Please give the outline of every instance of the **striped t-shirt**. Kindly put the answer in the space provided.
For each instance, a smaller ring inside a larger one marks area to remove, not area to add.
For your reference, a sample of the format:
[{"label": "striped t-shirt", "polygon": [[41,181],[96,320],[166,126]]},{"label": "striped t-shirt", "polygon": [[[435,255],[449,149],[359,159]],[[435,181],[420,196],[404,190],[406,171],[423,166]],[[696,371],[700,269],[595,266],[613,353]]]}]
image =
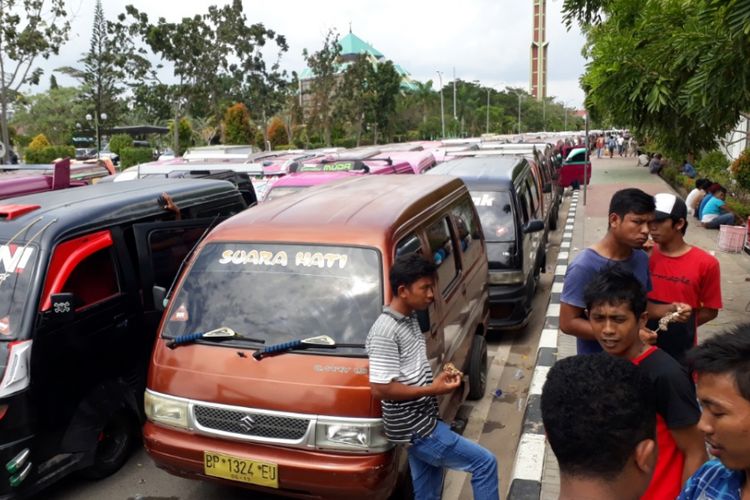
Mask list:
[{"label": "striped t-shirt", "polygon": [[[387,384],[393,381],[412,386],[427,386],[433,382],[432,371],[427,358],[425,340],[415,315],[405,316],[385,306],[383,311],[371,328],[366,341],[366,349],[369,356],[369,377],[371,383]],[[438,408],[437,399],[433,396],[425,396],[414,400],[397,401],[383,400],[381,404],[386,437],[393,443],[409,443],[414,435],[422,437],[429,435],[436,426],[438,417]]]}]

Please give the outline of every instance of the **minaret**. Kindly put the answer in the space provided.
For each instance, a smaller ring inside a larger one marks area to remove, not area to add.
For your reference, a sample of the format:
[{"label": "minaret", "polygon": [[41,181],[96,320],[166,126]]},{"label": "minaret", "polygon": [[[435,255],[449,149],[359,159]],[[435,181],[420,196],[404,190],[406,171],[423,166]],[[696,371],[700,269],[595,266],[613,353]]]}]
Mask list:
[{"label": "minaret", "polygon": [[547,47],[548,43],[546,40],[546,0],[533,0],[533,35],[531,47],[531,80],[530,84],[532,96],[541,101],[547,96]]}]

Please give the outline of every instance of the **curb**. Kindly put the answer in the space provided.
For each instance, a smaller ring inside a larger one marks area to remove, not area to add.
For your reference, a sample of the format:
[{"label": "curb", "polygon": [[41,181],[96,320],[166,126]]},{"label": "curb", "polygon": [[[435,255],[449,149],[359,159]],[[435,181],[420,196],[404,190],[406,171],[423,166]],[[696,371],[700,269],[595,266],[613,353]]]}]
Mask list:
[{"label": "curb", "polygon": [[541,490],[544,460],[546,445],[540,405],[541,393],[548,371],[557,359],[557,343],[559,328],[560,297],[562,292],[563,282],[570,256],[572,237],[579,196],[579,191],[572,191],[570,208],[567,216],[554,273],[554,277],[544,326],[539,343],[535,365],[524,414],[522,431],[515,457],[510,488],[507,500],[519,500],[540,499]]}]

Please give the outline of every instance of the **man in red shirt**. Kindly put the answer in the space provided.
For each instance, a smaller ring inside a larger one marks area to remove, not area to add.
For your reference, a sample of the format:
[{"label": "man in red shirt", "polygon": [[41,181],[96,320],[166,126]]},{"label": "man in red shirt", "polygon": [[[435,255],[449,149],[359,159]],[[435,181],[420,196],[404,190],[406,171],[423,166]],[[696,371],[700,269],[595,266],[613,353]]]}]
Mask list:
[{"label": "man in red shirt", "polygon": [[697,426],[700,419],[700,410],[696,401],[695,388],[684,367],[663,351],[656,347],[643,344],[638,333],[647,320],[645,291],[639,281],[628,271],[615,266],[606,268],[595,275],[586,288],[584,295],[590,323],[594,334],[604,351],[611,355],[627,359],[640,367],[644,374],[651,382],[651,390],[657,406],[657,432],[658,458],[652,480],[642,499],[659,500],[676,498],[684,482],[706,461],[707,457],[703,436]]},{"label": "man in red shirt", "polygon": [[[650,233],[655,243],[649,259],[649,269],[653,288],[648,294],[649,301],[656,304],[667,304],[684,303],[692,308],[691,317],[685,322],[670,322],[667,329],[651,336],[642,332],[642,340],[656,345],[684,365],[685,353],[697,343],[697,327],[715,318],[722,304],[719,263],[717,259],[698,247],[692,246],[685,242],[684,237],[687,227],[687,208],[682,199],[670,193],[660,193],[655,196],[656,207],[654,220],[649,223]],[[650,313],[647,325],[650,330],[657,331],[659,318]],[[655,307],[649,307],[649,312],[653,313]]]}]

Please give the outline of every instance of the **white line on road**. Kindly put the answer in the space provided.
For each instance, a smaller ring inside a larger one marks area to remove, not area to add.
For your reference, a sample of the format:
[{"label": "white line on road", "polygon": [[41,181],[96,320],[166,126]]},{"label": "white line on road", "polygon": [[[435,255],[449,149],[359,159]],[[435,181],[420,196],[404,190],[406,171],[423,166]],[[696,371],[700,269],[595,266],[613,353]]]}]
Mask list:
[{"label": "white line on road", "polygon": [[540,482],[542,476],[545,448],[545,436],[542,434],[523,434],[520,440],[517,454],[517,458],[512,475],[512,479],[523,479]]},{"label": "white line on road", "polygon": [[538,348],[556,348],[557,346],[558,329],[543,329],[542,332]]},{"label": "white line on road", "polygon": [[547,375],[551,367],[543,366],[537,366],[534,371],[532,379],[529,390],[529,395],[541,395],[543,386],[545,381],[546,381]]},{"label": "white line on road", "polygon": [[562,276],[564,276],[566,272],[567,268],[567,265],[557,265],[555,269],[555,275]]},{"label": "white line on road", "polygon": [[546,316],[547,317],[559,317],[560,313],[560,304],[558,303],[550,303],[547,309]]},{"label": "white line on road", "polygon": [[561,282],[554,282],[552,286],[551,293],[562,293],[564,284]]}]

